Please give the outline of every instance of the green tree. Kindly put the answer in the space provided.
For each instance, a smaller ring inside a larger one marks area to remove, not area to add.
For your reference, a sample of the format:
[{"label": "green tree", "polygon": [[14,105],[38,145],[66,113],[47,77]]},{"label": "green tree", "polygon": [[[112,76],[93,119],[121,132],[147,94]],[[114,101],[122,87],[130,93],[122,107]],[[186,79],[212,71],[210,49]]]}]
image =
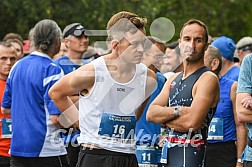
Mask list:
[{"label": "green tree", "polygon": [[[108,19],[115,13],[122,10],[131,11],[148,18],[147,32],[149,35],[149,28],[154,19],[161,17],[165,17],[171,20],[174,24],[176,29],[174,37],[171,41],[179,39],[179,32],[184,22],[191,18],[199,19],[206,23],[212,36],[216,36],[225,35],[230,37],[237,41],[244,36],[252,36],[252,23],[250,19],[252,15],[252,1],[240,0],[215,0],[217,1],[207,0],[204,1],[196,0],[187,1],[183,0],[124,0],[99,0],[95,1],[91,0],[39,0],[0,0],[0,19],[1,23],[0,30],[0,38],[2,39],[5,34],[11,32],[19,33],[25,38],[27,38],[29,31],[39,20],[47,18],[55,20],[62,29],[68,24],[74,22],[80,22],[89,29],[101,30],[105,30]],[[102,40],[106,37],[91,37],[91,41],[96,40]]]}]

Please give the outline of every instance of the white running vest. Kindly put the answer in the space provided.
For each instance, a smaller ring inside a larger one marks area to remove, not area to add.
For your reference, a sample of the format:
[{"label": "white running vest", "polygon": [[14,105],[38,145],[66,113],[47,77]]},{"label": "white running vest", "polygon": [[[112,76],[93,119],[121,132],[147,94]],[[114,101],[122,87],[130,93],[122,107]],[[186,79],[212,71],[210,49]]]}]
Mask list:
[{"label": "white running vest", "polygon": [[93,63],[95,70],[95,84],[87,96],[80,96],[79,103],[79,112],[80,136],[77,141],[81,144],[84,143],[93,145],[107,150],[125,153],[135,153],[135,132],[136,118],[135,113],[137,109],[145,99],[145,91],[147,76],[147,67],[142,64],[136,64],[136,72],[133,78],[128,83],[118,83],[112,78],[107,68],[103,56],[91,62]]}]

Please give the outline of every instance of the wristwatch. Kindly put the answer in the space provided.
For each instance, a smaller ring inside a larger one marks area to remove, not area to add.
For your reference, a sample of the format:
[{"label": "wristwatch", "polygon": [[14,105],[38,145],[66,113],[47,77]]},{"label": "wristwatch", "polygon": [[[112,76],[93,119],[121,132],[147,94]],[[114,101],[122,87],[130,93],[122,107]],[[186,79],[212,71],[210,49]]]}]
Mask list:
[{"label": "wristwatch", "polygon": [[243,163],[242,159],[240,158],[238,158],[237,161],[239,163]]},{"label": "wristwatch", "polygon": [[173,115],[176,117],[178,117],[180,112],[180,106],[175,106],[173,111]]}]

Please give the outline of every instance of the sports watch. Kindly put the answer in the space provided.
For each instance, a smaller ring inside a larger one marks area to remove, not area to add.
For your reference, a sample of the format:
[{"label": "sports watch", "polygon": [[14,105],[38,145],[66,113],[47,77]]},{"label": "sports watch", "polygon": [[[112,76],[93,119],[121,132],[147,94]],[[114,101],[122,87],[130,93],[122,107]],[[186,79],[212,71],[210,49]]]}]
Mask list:
[{"label": "sports watch", "polygon": [[239,163],[243,163],[242,159],[240,158],[238,158],[237,161]]},{"label": "sports watch", "polygon": [[173,111],[173,115],[176,117],[178,117],[180,112],[180,106],[175,106]]}]

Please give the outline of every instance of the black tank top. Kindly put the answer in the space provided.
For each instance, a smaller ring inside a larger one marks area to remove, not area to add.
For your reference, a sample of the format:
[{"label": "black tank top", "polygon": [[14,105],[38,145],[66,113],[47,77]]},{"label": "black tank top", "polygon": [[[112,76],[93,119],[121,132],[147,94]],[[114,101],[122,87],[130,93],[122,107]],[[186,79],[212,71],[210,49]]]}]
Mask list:
[{"label": "black tank top", "polygon": [[[202,67],[189,76],[183,80],[182,81],[183,72],[182,72],[171,82],[170,89],[170,93],[169,97],[168,106],[191,106],[192,100],[193,102],[192,90],[194,85],[198,79],[204,72],[208,71],[210,70],[206,67]],[[189,136],[188,135],[188,134],[177,132],[176,131],[172,132],[168,130],[170,134],[175,135],[175,137],[180,137],[183,135],[187,135],[187,137],[191,138],[195,135],[202,135],[202,139],[206,140],[207,138],[208,131],[208,127],[215,112],[215,108],[210,108],[210,109],[205,120],[205,122],[201,129],[198,130],[194,132]]]}]

